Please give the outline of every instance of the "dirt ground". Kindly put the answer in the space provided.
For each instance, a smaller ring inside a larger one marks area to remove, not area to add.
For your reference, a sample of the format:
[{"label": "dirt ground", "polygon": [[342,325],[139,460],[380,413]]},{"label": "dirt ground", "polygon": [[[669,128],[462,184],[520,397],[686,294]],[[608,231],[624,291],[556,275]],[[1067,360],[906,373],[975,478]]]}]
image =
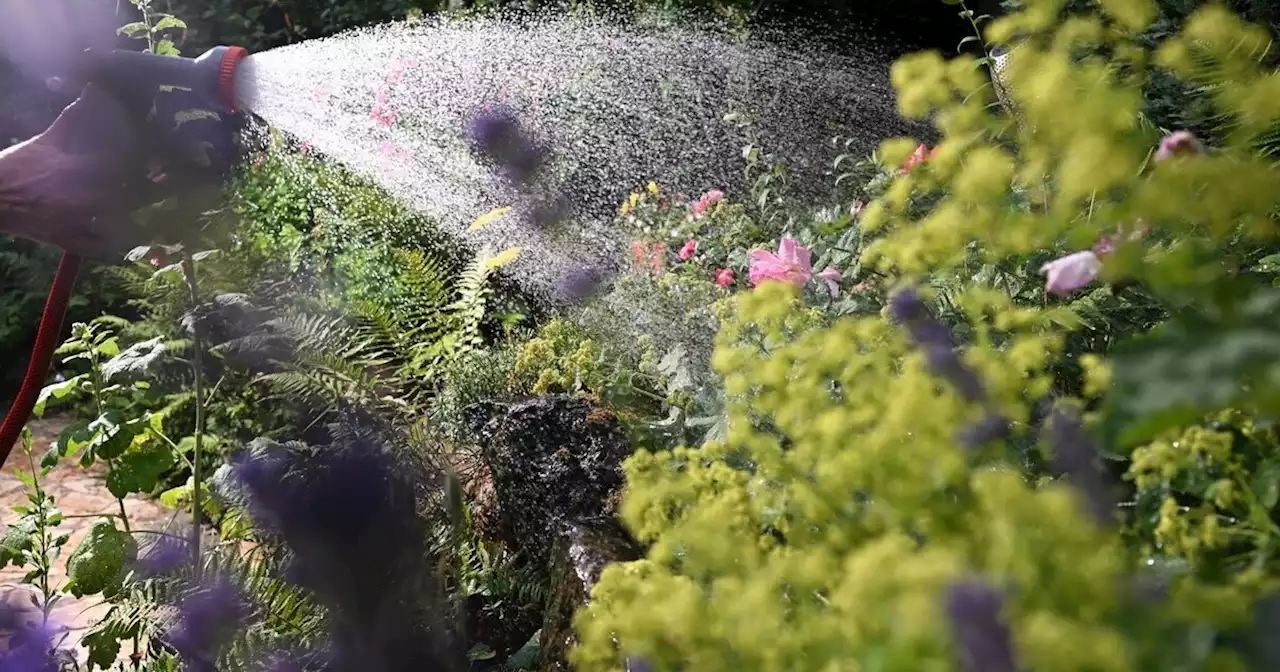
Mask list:
[{"label": "dirt ground", "polygon": [[[66,561],[94,521],[102,514],[118,514],[118,504],[105,487],[105,470],[101,464],[83,470],[75,460],[65,460],[48,474],[42,484],[66,517],[60,529],[72,533],[52,576],[52,584],[60,588],[66,583]],[[144,546],[151,541],[143,536],[148,530],[185,534],[189,527],[189,514],[165,508],[159,502],[132,495],[124,501],[132,529],[138,532],[139,540]],[[77,646],[84,630],[108,610],[99,597],[75,598],[67,593],[53,613],[53,620],[68,632],[62,648],[76,648],[80,662],[84,660],[84,652]],[[20,517],[11,507],[28,503],[25,487],[17,476],[17,471],[31,471],[27,456],[16,448],[0,472],[0,521],[6,528]],[[37,461],[69,421],[64,418],[47,418],[32,421],[31,427],[35,441],[33,456]],[[30,590],[19,582],[27,570],[9,566],[0,571],[0,599],[14,599],[14,591]]]}]

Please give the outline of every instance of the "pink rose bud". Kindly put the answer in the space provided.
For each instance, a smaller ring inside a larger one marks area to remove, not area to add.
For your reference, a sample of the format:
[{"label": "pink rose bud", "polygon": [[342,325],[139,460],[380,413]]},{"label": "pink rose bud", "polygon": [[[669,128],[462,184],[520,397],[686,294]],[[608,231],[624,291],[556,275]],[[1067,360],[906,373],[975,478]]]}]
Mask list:
[{"label": "pink rose bud", "polygon": [[715,284],[722,287],[729,287],[735,282],[735,275],[733,270],[728,268],[722,268],[716,273],[715,280]]},{"label": "pink rose bud", "polygon": [[1068,296],[1096,279],[1101,269],[1101,263],[1097,255],[1092,251],[1082,251],[1058,259],[1045,264],[1039,271],[1046,275],[1045,292],[1061,296]]},{"label": "pink rose bud", "polygon": [[1163,138],[1160,142],[1154,157],[1156,161],[1162,161],[1177,157],[1204,153],[1198,140],[1191,132],[1184,130],[1179,130]]},{"label": "pink rose bud", "polygon": [[689,260],[696,252],[697,248],[697,244],[695,240],[688,240],[679,251],[679,258],[683,261]]}]

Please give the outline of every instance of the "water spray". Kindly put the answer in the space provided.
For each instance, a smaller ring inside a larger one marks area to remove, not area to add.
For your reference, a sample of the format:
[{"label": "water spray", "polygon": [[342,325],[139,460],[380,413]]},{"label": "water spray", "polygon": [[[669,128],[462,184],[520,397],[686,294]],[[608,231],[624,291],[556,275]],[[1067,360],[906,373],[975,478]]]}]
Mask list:
[{"label": "water spray", "polygon": [[[219,180],[228,174],[237,154],[235,142],[242,118],[236,97],[236,72],[249,53],[241,47],[217,46],[195,59],[121,50],[84,52],[76,63],[73,78],[98,87],[110,94],[139,120],[150,124],[159,141],[158,148],[171,162],[196,179]],[[0,428],[0,466],[4,463],[32,412],[56,350],[68,303],[83,259],[77,254],[64,251],[46,302],[29,364],[20,388]]]}]

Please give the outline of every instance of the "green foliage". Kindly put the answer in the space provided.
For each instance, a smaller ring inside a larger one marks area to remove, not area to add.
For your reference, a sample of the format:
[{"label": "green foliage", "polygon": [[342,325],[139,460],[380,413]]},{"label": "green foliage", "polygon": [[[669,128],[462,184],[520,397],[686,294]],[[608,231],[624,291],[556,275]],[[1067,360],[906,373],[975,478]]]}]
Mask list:
[{"label": "green foliage", "polygon": [[68,558],[67,565],[68,584],[66,590],[77,597],[101,593],[109,599],[121,589],[126,574],[137,557],[137,544],[129,533],[117,528],[114,519],[101,519],[90,526],[84,538]]},{"label": "green foliage", "polygon": [[[1258,152],[1280,115],[1269,95],[1279,76],[1257,59],[1267,36],[1214,5],[1203,7],[1152,49],[1143,41],[1160,11],[1146,0],[1113,0],[1063,22],[1060,3],[1046,0],[990,24],[986,35],[995,45],[1018,39],[1005,82],[1020,123],[994,106],[993,91],[971,57],[946,61],[934,52],[907,56],[892,68],[902,113],[933,120],[945,137],[931,153],[908,138],[884,143],[877,157],[887,177],[873,177],[874,200],[855,218],[822,233],[827,241],[856,225],[857,265],[891,288],[915,285],[940,325],[914,335],[865,307],[833,320],[809,292],[775,281],[734,297],[720,324],[713,361],[728,398],[725,436],[698,447],[641,451],[628,461],[623,519],[649,550],[644,560],[608,567],[576,622],[582,643],[573,655],[579,669],[618,669],[624,657],[641,657],[654,669],[995,669],[1003,652],[974,645],[1008,636],[1013,669],[1054,670],[1268,669],[1256,656],[1265,633],[1253,607],[1277,589],[1273,412],[1269,278],[1245,272],[1274,251],[1277,167]],[[1162,132],[1140,122],[1157,70],[1200,85],[1221,133],[1208,151],[1154,156]],[[1043,263],[1099,242],[1097,285],[1037,288]],[[947,602],[948,590],[974,579],[994,588],[999,608],[979,633],[963,634],[975,615]],[[1129,482],[1120,530],[1089,515],[1105,506],[1112,489],[1092,462],[1108,455]],[[1078,435],[1043,420],[1043,405],[1086,409]],[[975,444],[966,434],[994,416],[1009,430]],[[964,370],[977,378],[980,394],[950,385]],[[1125,588],[1155,582],[1158,595]]]}]

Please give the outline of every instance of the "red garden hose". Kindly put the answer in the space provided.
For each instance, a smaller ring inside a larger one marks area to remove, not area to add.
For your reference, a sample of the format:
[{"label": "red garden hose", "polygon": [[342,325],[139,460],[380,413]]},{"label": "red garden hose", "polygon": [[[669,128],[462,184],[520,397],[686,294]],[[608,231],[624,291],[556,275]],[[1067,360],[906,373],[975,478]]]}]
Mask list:
[{"label": "red garden hose", "polygon": [[42,389],[55,352],[59,345],[61,332],[70,299],[82,261],[82,256],[64,251],[56,271],[43,313],[27,370],[20,388],[0,427],[0,468],[4,465],[23,428],[29,419]]}]

